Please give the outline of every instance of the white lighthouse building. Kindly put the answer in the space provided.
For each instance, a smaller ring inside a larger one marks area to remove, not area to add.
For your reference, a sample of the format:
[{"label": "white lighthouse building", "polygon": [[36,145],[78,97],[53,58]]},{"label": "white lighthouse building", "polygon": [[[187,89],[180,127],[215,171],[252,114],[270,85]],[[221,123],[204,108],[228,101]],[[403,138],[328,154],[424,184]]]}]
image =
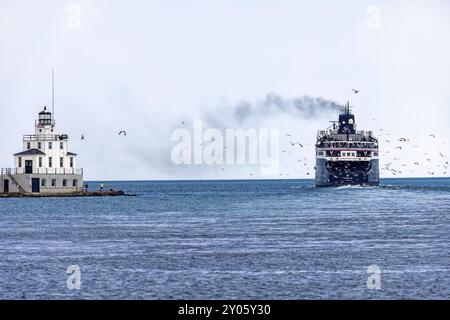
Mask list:
[{"label": "white lighthouse building", "polygon": [[31,135],[23,135],[23,151],[14,154],[14,168],[3,168],[0,177],[0,193],[14,193],[59,194],[79,192],[83,190],[83,170],[77,168],[76,163],[77,155],[69,151],[68,146],[68,142],[69,138],[67,134],[57,134],[54,132],[55,126],[55,121],[51,112],[50,113],[45,106],[35,123],[35,133]]}]

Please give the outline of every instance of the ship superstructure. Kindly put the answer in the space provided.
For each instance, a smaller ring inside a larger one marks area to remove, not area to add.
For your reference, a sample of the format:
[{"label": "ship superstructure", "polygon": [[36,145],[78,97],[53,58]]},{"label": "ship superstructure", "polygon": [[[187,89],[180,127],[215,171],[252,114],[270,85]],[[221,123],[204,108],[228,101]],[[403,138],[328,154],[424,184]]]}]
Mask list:
[{"label": "ship superstructure", "polygon": [[333,124],[327,130],[323,130],[318,132],[316,147],[316,186],[370,185],[375,186],[379,185],[379,157],[378,140],[373,135],[372,131],[357,131],[356,127],[355,118],[351,111],[350,105],[347,103],[343,111],[339,116],[339,121],[333,121]]}]

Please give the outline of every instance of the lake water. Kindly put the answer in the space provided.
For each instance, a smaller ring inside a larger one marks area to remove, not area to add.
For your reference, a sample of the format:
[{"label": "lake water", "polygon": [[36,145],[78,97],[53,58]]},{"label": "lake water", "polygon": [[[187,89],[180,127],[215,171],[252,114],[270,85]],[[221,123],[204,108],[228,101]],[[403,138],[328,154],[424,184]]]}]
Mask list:
[{"label": "lake water", "polygon": [[[0,298],[27,299],[307,299],[450,299],[450,179],[388,179],[382,181],[382,186],[373,188],[351,187],[316,189],[310,180],[244,181],[106,182],[106,188],[122,189],[136,197],[9,199],[0,199]],[[68,290],[66,269],[71,265],[78,265],[81,271],[81,290]],[[381,271],[381,290],[367,289],[367,267],[377,264]],[[99,183],[89,182],[91,189]]]}]

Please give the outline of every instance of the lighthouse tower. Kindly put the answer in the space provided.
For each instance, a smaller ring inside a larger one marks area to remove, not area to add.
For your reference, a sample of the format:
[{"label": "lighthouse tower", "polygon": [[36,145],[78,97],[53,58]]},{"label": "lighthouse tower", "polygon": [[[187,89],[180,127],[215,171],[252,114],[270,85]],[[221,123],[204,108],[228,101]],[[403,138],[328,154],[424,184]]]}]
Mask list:
[{"label": "lighthouse tower", "polygon": [[67,134],[57,134],[54,132],[55,128],[55,121],[51,112],[44,106],[43,110],[38,114],[38,118],[35,122],[35,133],[31,135],[23,135],[23,151],[14,154],[14,168],[10,168],[2,169],[0,179],[0,193],[25,193],[50,194],[61,193],[59,194],[78,192],[82,190],[83,186],[83,170],[76,167],[76,154],[68,151],[68,142],[69,138]]}]

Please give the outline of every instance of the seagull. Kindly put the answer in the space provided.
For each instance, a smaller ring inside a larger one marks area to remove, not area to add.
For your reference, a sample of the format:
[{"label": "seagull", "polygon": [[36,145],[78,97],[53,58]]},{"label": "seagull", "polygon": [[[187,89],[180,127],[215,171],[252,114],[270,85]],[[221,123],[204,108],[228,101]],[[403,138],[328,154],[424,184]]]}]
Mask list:
[{"label": "seagull", "polygon": [[396,147],[396,149],[402,150],[402,148],[403,147],[400,146]]},{"label": "seagull", "polygon": [[295,143],[290,141],[290,142],[293,147],[296,143],[297,144],[302,148],[304,147],[301,143],[297,142],[295,142]]},{"label": "seagull", "polygon": [[397,141],[403,142],[407,142],[407,139],[403,138],[401,138]]},{"label": "seagull", "polygon": [[354,93],[355,94],[359,93],[360,90],[352,89],[352,90]]},{"label": "seagull", "polygon": [[430,134],[430,137],[435,138],[436,136],[434,134]]},{"label": "seagull", "polygon": [[122,131],[124,130],[120,131],[118,135],[119,135],[119,136],[123,134],[125,137],[127,135],[126,131]]},{"label": "seagull", "polygon": [[442,156],[440,157],[445,157],[447,156],[443,155],[440,151],[439,154]]},{"label": "seagull", "polygon": [[85,139],[84,135],[81,135],[81,140],[85,140]]}]

